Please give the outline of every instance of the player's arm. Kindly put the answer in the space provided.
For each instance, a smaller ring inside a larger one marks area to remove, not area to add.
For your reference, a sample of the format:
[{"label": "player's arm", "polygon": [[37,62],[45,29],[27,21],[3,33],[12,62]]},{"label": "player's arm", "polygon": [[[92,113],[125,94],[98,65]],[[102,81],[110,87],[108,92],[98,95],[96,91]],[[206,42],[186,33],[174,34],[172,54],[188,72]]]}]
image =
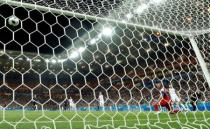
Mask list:
[{"label": "player's arm", "polygon": [[196,94],[194,93],[190,95],[190,98],[192,98],[196,99]]}]

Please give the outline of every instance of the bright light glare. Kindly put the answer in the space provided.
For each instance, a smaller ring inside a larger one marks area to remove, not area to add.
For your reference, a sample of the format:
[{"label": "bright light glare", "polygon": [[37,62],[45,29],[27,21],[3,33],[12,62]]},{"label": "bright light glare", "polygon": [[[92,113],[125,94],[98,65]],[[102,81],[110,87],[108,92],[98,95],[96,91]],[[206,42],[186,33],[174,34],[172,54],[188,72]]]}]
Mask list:
[{"label": "bright light glare", "polygon": [[141,14],[144,10],[148,8],[148,5],[144,4],[140,5],[136,10],[136,13]]},{"label": "bright light glare", "polygon": [[110,66],[109,65],[105,65],[105,68],[109,68]]},{"label": "bright light glare", "polygon": [[35,59],[36,62],[41,62],[41,60],[39,59]]},{"label": "bright light glare", "polygon": [[164,1],[165,0],[153,0],[149,3],[158,4]]},{"label": "bright light glare", "polygon": [[128,22],[126,20],[122,20],[123,24],[124,23]]},{"label": "bright light glare", "polygon": [[24,59],[20,57],[19,59],[18,57],[18,60],[22,60]]},{"label": "bright light glare", "polygon": [[117,62],[118,64],[122,63],[122,60],[118,60]]},{"label": "bright light glare", "polygon": [[44,60],[48,63],[49,61],[49,59]]},{"label": "bright light glare", "polygon": [[157,5],[162,3],[166,0],[150,0],[149,3],[146,4],[146,3],[140,5],[135,11],[138,15],[139,14],[143,13],[143,11],[147,9],[151,4],[153,4]]},{"label": "bright light glare", "polygon": [[81,47],[77,50],[81,53],[85,51],[85,48],[84,47]]},{"label": "bright light glare", "polygon": [[151,52],[151,48],[149,48],[145,51],[150,52]]},{"label": "bright light glare", "polygon": [[51,61],[54,65],[57,61],[55,59],[52,59]]},{"label": "bright light glare", "polygon": [[75,58],[79,56],[79,52],[75,51],[71,53],[70,58]]},{"label": "bright light glare", "polygon": [[210,6],[207,10],[210,14]]},{"label": "bright light glare", "polygon": [[106,27],[102,30],[102,34],[106,36],[111,36],[113,31],[112,28],[108,27]]},{"label": "bright light glare", "polygon": [[58,62],[62,63],[66,60],[65,59],[62,59],[58,60]]},{"label": "bright light glare", "polygon": [[132,18],[134,16],[130,13],[129,12],[126,16],[128,20]]},{"label": "bright light glare", "polygon": [[92,45],[96,43],[96,39],[95,38],[91,40],[90,43]]},{"label": "bright light glare", "polygon": [[170,45],[170,44],[168,42],[163,45],[166,47]]}]

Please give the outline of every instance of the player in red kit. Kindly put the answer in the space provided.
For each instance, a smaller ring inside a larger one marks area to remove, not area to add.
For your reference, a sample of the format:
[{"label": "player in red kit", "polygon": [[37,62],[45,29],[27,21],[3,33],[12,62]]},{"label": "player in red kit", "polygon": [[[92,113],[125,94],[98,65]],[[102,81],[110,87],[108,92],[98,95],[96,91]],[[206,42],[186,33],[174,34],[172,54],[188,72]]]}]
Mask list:
[{"label": "player in red kit", "polygon": [[160,96],[158,102],[154,104],[154,109],[155,111],[159,111],[159,106],[164,107],[171,113],[175,113],[178,111],[174,111],[173,112],[172,107],[170,96],[168,90],[169,89],[166,89],[163,85],[162,87],[161,83],[157,83],[159,84],[156,84],[156,87],[159,91],[160,89]]}]

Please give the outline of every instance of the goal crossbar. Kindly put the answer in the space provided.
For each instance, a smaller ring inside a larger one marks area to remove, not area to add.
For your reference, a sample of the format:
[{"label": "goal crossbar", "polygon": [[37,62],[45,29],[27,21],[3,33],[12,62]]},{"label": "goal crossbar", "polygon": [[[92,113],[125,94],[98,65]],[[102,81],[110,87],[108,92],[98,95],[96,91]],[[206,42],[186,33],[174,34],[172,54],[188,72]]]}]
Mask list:
[{"label": "goal crossbar", "polygon": [[21,6],[30,9],[36,9],[41,11],[45,11],[45,12],[49,11],[56,14],[62,14],[66,16],[71,16],[79,18],[81,18],[98,21],[98,20],[102,20],[106,22],[115,23],[119,25],[133,26],[137,28],[141,28],[146,30],[150,30],[157,31],[165,33],[177,35],[184,36],[188,37],[195,34],[198,35],[202,34],[204,32],[210,31],[210,28],[209,30],[197,31],[177,31],[165,29],[158,27],[154,26],[150,26],[133,23],[130,23],[114,19],[108,17],[104,18],[105,17],[94,16],[86,14],[83,14],[66,10],[53,8],[49,7],[42,6],[40,5],[27,3],[11,0],[0,0],[0,3],[6,3],[13,6]]}]

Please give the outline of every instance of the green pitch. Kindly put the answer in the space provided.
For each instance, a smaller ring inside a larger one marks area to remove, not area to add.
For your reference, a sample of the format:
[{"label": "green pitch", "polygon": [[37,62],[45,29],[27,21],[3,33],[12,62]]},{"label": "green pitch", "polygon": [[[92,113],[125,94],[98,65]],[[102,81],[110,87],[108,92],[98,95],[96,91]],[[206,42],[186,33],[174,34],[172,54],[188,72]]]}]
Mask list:
[{"label": "green pitch", "polygon": [[123,129],[146,129],[150,128],[153,129],[157,129],[161,128],[168,129],[172,128],[176,129],[180,129],[184,127],[188,129],[196,129],[194,128],[201,129],[199,128],[206,129],[210,129],[210,112],[206,111],[207,112],[183,112],[175,114],[162,113],[156,114],[153,112],[113,112],[109,111],[105,112],[100,111],[88,112],[82,111],[78,112],[68,111],[61,112],[55,111],[6,111],[0,111],[0,119],[1,121],[0,125],[0,129],[14,129],[15,126],[18,129],[85,129],[116,129],[114,128]]}]

